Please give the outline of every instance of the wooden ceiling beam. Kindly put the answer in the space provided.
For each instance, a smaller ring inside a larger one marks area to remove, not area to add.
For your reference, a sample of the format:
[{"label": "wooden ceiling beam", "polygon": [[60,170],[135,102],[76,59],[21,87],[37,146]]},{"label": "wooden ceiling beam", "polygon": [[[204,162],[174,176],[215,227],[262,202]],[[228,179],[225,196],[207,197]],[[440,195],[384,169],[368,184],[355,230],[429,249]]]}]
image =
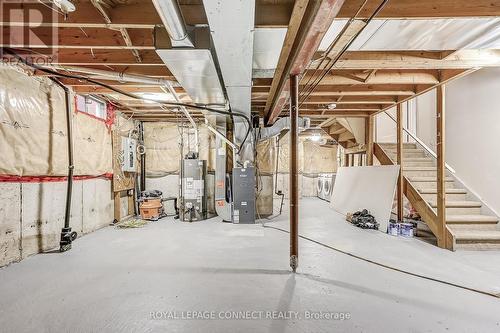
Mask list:
[{"label": "wooden ceiling beam", "polygon": [[[302,103],[305,104],[328,103],[356,104],[388,104],[395,103],[398,99],[394,96],[366,96],[362,95],[354,96],[345,96],[342,95],[338,96],[311,96]],[[260,105],[265,104],[266,100],[262,99],[252,100],[252,105]]]},{"label": "wooden ceiling beam", "polygon": [[[370,73],[369,70],[376,69],[463,69],[475,67],[495,67],[500,65],[500,50],[461,50],[455,51],[452,50],[448,51],[437,51],[433,52],[425,51],[348,51],[336,62],[335,69],[362,69],[368,71],[364,76],[360,75],[358,79],[363,79]],[[312,68],[317,68],[313,64]],[[324,68],[321,65],[320,69]]]},{"label": "wooden ceiling beam", "polygon": [[[417,93],[413,96],[407,97],[403,97],[398,100],[398,104],[399,103],[405,102],[413,98],[423,94],[442,85],[459,78],[467,75],[474,72],[480,68],[473,68],[471,69],[446,69],[438,71],[438,77],[439,79],[437,83],[432,85],[417,85]],[[388,110],[393,106],[388,106],[379,112],[383,112]]]},{"label": "wooden ceiling beam", "polygon": [[[415,84],[381,84],[379,85],[318,85],[315,90],[310,96],[337,96],[341,95],[348,96],[364,95],[369,96],[402,95],[413,95],[415,92]],[[253,87],[252,94],[255,95],[269,92],[269,87],[259,86],[261,87]]]},{"label": "wooden ceiling beam", "polygon": [[321,0],[317,1],[301,0],[295,2],[282,49],[280,55],[270,91],[267,104],[264,112],[266,124],[272,124],[280,114],[286,99],[286,89],[288,79],[290,74],[301,74],[305,68],[309,63],[318,47],[321,40],[333,21],[338,12],[344,3],[344,0]]},{"label": "wooden ceiling beam", "polygon": [[[396,1],[390,1],[383,9],[376,18],[439,18],[462,17],[485,17],[500,16],[500,0],[477,0],[473,1],[465,0],[421,0],[417,1],[411,0],[398,0]],[[337,17],[339,19],[352,17],[359,7],[361,0],[347,0],[345,4],[341,9]],[[379,2],[370,0],[360,13],[359,18],[366,18],[373,13]]]},{"label": "wooden ceiling beam", "polygon": [[90,49],[58,49],[52,62],[53,64],[66,65],[91,65],[114,66],[125,66],[130,65],[141,66],[160,65],[165,66],[161,59],[154,50],[143,50],[139,51],[140,55],[143,60],[143,63],[137,64],[133,55],[129,52],[122,50],[104,50],[98,49],[94,50]]}]

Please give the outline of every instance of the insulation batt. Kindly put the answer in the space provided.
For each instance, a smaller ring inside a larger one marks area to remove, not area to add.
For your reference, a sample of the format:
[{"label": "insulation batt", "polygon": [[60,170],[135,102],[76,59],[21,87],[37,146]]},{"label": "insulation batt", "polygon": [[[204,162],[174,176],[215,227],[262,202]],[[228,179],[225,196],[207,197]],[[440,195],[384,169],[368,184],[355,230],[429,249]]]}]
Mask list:
[{"label": "insulation batt", "polygon": [[[0,150],[2,154],[0,161],[0,174],[20,176],[66,176],[68,167],[65,98],[64,91],[47,78],[30,76],[14,68],[3,65],[0,69]],[[112,172],[111,157],[111,135],[104,122],[90,117],[82,113],[73,113],[75,175],[100,175]]]}]

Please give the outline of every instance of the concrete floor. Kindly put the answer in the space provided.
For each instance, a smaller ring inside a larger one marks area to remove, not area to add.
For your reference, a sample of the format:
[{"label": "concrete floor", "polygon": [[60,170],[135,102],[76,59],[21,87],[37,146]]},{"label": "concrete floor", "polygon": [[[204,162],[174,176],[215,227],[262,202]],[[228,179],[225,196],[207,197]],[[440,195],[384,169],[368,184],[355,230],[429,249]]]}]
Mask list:
[{"label": "concrete floor", "polygon": [[[297,274],[291,274],[288,265],[288,234],[259,225],[233,225],[219,222],[217,218],[197,223],[182,223],[168,218],[139,229],[126,230],[109,227],[78,239],[69,253],[40,254],[0,270],[0,332],[292,332],[500,332],[500,300],[387,270],[333,251],[301,239],[299,269]],[[448,252],[418,240],[395,238],[376,231],[359,230],[348,224],[324,202],[317,199],[303,199],[301,203],[300,232],[309,237],[376,260],[420,273],[491,291],[500,291],[500,252]],[[264,319],[233,320],[217,319],[210,320],[166,319],[160,312],[173,315],[174,310],[177,317],[188,315],[189,311],[213,311],[215,318],[231,316],[227,311],[261,311],[247,315]],[[340,320],[305,319],[307,311],[339,312],[350,319]],[[292,311],[293,319],[265,319],[274,311]],[[284,214],[267,225],[287,228],[288,216]]]}]

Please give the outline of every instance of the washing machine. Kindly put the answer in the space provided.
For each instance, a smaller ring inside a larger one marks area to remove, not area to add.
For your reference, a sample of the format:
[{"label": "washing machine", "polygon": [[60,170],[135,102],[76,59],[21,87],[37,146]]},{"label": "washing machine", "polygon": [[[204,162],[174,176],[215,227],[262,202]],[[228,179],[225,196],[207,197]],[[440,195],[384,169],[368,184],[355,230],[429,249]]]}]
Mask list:
[{"label": "washing machine", "polygon": [[333,191],[333,187],[335,179],[335,174],[323,174],[323,189],[321,197],[322,199],[327,201],[330,202]]},{"label": "washing machine", "polygon": [[323,188],[324,178],[323,180],[322,174],[319,174],[317,178],[317,197],[322,198]]}]

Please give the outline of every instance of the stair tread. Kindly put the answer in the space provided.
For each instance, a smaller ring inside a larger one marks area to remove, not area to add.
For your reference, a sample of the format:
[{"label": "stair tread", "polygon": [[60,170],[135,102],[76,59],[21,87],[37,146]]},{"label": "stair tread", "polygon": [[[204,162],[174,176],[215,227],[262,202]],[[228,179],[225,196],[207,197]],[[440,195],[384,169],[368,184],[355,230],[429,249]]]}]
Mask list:
[{"label": "stair tread", "polygon": [[[459,188],[447,188],[446,191],[447,194],[467,194],[467,190]],[[418,192],[421,194],[437,194],[437,189],[418,189]]]},{"label": "stair tread", "polygon": [[453,234],[456,240],[500,240],[500,230],[469,230],[453,229]]},{"label": "stair tread", "polygon": [[437,170],[436,166],[404,166],[404,161],[403,164],[403,171],[435,171]]},{"label": "stair tread", "polygon": [[498,223],[499,219],[495,216],[485,215],[447,215],[446,217],[446,221],[449,222],[476,222],[480,223],[489,222]]},{"label": "stair tread", "polygon": [[[410,179],[408,180],[417,182],[419,181],[423,181],[427,182],[429,181],[433,181],[437,182],[437,178],[433,176],[413,176],[408,178]],[[451,177],[445,177],[445,181],[448,182],[454,181],[453,180],[453,178]]]},{"label": "stair tread", "polygon": [[434,159],[431,157],[407,157],[409,158],[404,158],[403,163],[406,162],[434,162]]},{"label": "stair tread", "polygon": [[[446,207],[468,207],[466,208],[473,207],[481,207],[483,203],[476,201],[467,201],[469,200],[462,201],[446,200]],[[437,202],[433,200],[430,200],[429,203],[433,208],[437,207]]]}]

